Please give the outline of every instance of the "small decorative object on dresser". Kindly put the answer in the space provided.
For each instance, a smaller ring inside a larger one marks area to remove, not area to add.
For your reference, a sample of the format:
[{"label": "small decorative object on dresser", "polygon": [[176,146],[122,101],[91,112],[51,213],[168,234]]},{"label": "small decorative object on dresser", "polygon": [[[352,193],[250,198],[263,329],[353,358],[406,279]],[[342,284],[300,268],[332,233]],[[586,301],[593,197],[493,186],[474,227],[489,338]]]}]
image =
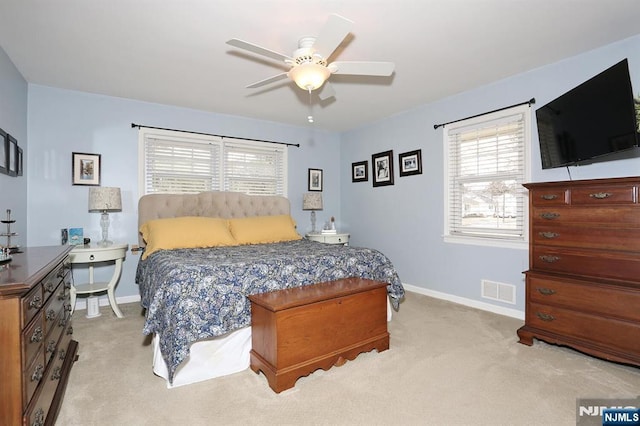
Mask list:
[{"label": "small decorative object on dresser", "polygon": [[69,300],[70,276],[69,256],[70,246],[55,246],[51,247],[30,247],[21,252],[13,255],[15,261],[0,267],[0,339],[2,349],[0,353],[0,425],[54,425],[62,402],[71,369],[77,353],[78,343],[72,339],[71,312]]},{"label": "small decorative object on dresser", "polygon": [[640,365],[640,202],[640,177],[524,184],[530,194],[530,227],[529,269],[526,273],[526,304],[525,325],[518,330],[519,342],[531,346],[534,338],[566,346],[612,361]]}]

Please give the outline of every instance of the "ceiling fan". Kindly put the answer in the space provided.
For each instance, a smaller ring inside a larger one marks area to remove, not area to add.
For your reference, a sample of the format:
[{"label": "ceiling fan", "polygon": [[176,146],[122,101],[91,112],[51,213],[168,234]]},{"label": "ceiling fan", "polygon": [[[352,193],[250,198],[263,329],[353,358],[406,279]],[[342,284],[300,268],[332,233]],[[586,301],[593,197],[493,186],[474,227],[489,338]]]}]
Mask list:
[{"label": "ceiling fan", "polygon": [[250,84],[246,88],[255,88],[288,78],[292,80],[301,88],[310,92],[323,86],[319,94],[320,99],[324,100],[335,95],[335,92],[327,80],[331,74],[377,76],[390,76],[393,72],[396,65],[392,62],[349,61],[335,61],[328,64],[328,59],[348,34],[354,22],[336,14],[331,14],[317,37],[304,37],[299,40],[298,47],[291,56],[279,53],[252,43],[237,39],[228,40],[227,44],[283,62],[290,67],[289,71]]}]

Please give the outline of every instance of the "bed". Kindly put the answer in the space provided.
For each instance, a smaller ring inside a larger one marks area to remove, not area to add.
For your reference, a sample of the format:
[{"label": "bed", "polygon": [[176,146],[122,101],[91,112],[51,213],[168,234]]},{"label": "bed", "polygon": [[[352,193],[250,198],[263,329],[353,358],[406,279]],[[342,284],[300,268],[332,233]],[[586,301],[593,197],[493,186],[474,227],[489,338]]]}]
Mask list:
[{"label": "bed", "polygon": [[144,334],[153,336],[153,372],[166,380],[169,388],[188,384],[241,371],[249,367],[249,352],[251,348],[250,304],[247,295],[328,281],[354,276],[386,282],[390,305],[397,310],[405,291],[390,260],[377,250],[347,246],[323,244],[301,238],[290,215],[289,199],[277,196],[250,196],[238,193],[212,191],[195,194],[154,194],[143,196],[139,201],[140,244],[145,250],[138,263],[136,278],[145,312]]}]

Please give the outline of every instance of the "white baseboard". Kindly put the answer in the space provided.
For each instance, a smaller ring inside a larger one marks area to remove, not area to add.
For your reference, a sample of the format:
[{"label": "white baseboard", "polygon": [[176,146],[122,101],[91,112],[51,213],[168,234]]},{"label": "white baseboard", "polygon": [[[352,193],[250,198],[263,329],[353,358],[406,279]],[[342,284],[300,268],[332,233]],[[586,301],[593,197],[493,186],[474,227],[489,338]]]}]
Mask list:
[{"label": "white baseboard", "polygon": [[[139,295],[134,295],[130,296],[117,297],[115,301],[119,304],[122,304],[138,302],[141,300]],[[87,306],[86,298],[77,297],[74,311],[81,310],[86,310]],[[99,306],[110,306],[108,298],[106,295],[100,295],[99,298]]]},{"label": "white baseboard", "polygon": [[511,317],[522,320],[525,318],[525,312],[518,310],[499,306],[487,303],[461,297],[449,294],[427,289],[403,283],[405,290],[417,293],[431,297],[456,303],[494,313]]},{"label": "white baseboard", "polygon": [[[461,297],[403,283],[405,290],[435,298],[444,300],[482,310],[523,320],[525,313],[521,311]],[[139,295],[116,297],[116,303],[121,304],[138,302],[141,300]],[[82,298],[77,298],[75,310],[86,310],[86,299]],[[100,296],[99,301],[99,306],[109,306],[108,298],[106,296]]]}]

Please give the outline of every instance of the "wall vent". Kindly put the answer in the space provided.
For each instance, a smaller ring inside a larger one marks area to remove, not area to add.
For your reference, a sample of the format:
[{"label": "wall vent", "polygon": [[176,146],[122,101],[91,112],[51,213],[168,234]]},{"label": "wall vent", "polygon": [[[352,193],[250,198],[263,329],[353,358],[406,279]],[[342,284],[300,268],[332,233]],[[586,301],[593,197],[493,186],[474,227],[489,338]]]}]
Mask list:
[{"label": "wall vent", "polygon": [[516,289],[514,285],[502,283],[486,280],[481,280],[481,297],[507,303],[514,304],[516,303]]}]

